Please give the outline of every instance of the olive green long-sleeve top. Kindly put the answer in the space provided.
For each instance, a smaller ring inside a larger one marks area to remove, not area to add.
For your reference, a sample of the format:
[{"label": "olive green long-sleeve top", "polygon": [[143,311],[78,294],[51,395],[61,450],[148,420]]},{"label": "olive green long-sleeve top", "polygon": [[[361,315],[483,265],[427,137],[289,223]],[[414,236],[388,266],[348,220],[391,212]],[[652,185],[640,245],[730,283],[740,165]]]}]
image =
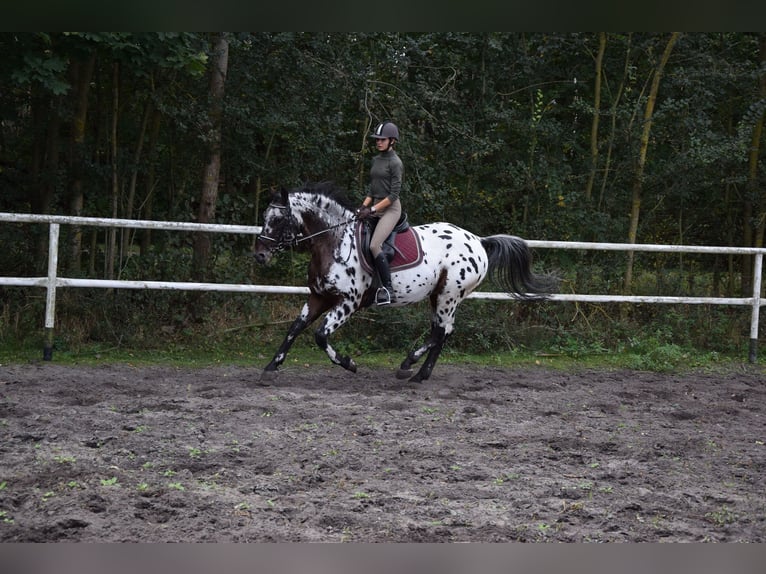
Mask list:
[{"label": "olive green long-sleeve top", "polygon": [[404,167],[402,161],[392,148],[375,156],[372,161],[370,172],[370,191],[369,195],[375,200],[380,200],[386,198],[392,203],[398,199],[401,191],[404,174]]}]

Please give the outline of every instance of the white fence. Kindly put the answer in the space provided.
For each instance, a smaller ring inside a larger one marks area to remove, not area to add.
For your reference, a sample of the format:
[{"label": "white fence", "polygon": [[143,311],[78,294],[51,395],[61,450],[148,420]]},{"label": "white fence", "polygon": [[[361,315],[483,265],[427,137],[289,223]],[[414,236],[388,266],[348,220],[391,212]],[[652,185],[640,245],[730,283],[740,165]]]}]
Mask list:
[{"label": "white fence", "polygon": [[[242,234],[254,235],[260,233],[262,227],[250,226],[172,222],[25,214],[0,213],[0,222],[19,223],[43,223],[49,225],[49,253],[47,277],[0,277],[0,286],[26,286],[47,288],[45,319],[45,342],[43,354],[44,360],[52,360],[56,289],[62,287],[198,290],[280,294],[309,294],[308,287],[180,282],[104,280],[58,277],[58,249],[60,225],[94,226]],[[586,250],[723,254],[747,254],[754,255],[752,296],[736,298],[714,297],[636,296],[573,294],[553,294],[551,301],[648,303],[655,304],[709,304],[750,306],[751,310],[749,359],[750,363],[756,362],[760,307],[764,304],[761,295],[763,257],[766,248],[747,248],[700,246],[547,241],[527,240],[528,245],[533,248],[572,249]],[[469,298],[494,299],[512,299],[508,294],[496,292],[474,292]]]}]

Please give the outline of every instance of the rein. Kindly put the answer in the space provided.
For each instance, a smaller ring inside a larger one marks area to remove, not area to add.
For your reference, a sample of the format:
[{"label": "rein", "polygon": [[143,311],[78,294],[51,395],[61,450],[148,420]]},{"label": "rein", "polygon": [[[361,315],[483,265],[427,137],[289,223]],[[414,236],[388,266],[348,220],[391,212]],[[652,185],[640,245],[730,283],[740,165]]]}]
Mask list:
[{"label": "rein", "polygon": [[355,221],[356,217],[353,217],[320,231],[307,236],[304,236],[300,233],[296,235],[291,244],[291,245],[296,246],[302,242],[306,241],[342,226],[347,225],[352,222]]}]

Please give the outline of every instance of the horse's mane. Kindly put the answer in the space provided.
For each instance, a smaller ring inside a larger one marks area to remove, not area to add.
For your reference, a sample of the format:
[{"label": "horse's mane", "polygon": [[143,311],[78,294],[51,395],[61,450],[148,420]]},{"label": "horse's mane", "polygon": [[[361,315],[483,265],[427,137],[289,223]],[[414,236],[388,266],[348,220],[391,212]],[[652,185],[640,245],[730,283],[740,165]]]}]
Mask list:
[{"label": "horse's mane", "polygon": [[354,210],[357,204],[348,198],[346,190],[339,187],[332,181],[323,181],[321,182],[310,182],[304,183],[301,187],[291,190],[291,192],[303,192],[315,195],[320,195],[333,200],[349,210]]}]

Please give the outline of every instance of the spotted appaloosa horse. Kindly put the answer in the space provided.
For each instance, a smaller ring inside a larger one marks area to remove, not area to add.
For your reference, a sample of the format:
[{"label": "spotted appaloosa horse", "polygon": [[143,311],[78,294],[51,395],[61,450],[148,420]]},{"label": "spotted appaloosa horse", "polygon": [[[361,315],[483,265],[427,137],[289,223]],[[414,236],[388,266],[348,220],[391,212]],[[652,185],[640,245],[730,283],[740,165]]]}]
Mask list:
[{"label": "spotted appaloosa horse", "polygon": [[[260,264],[268,263],[274,253],[288,247],[307,247],[311,254],[308,270],[309,297],[273,358],[264,369],[264,375],[278,369],[298,335],[321,315],[326,314],[315,334],[316,345],[325,350],[332,362],[355,373],[357,364],[349,357],[338,354],[328,341],[329,336],[344,324],[357,311],[374,303],[376,289],[373,272],[360,250],[354,208],[331,183],[322,183],[273,194],[271,202],[265,211],[263,229],[256,242],[255,259]],[[461,301],[477,288],[488,275],[506,292],[519,299],[531,300],[544,298],[556,287],[555,276],[534,274],[531,269],[531,253],[523,239],[508,235],[495,235],[481,238],[452,224],[439,222],[410,227],[410,251],[415,251],[407,260],[398,262],[399,252],[391,263],[392,280],[395,296],[394,306],[404,306],[429,298],[432,310],[431,334],[423,345],[409,353],[400,366],[397,377],[419,382],[428,379],[447,339],[453,331],[456,310]],[[413,375],[412,367],[428,351],[428,355],[419,371]],[[397,243],[407,240],[407,233],[397,234]]]}]

